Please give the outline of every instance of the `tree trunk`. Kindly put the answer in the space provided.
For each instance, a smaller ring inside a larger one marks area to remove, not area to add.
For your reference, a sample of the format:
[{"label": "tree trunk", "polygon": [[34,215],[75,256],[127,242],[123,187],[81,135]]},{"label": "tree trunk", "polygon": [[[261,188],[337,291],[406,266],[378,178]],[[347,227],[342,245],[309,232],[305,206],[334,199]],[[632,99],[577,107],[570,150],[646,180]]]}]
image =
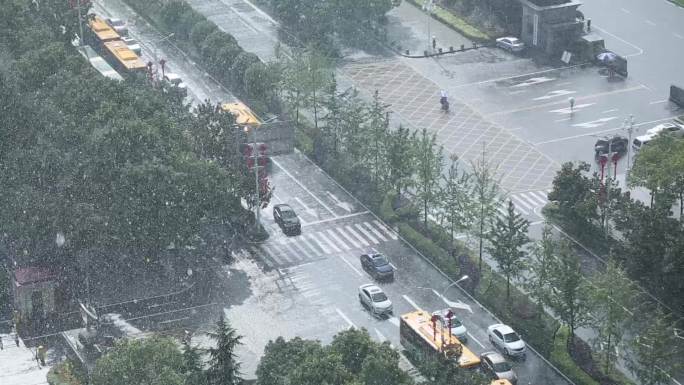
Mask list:
[{"label": "tree trunk", "polygon": [[483,239],[484,217],[484,205],[481,205],[480,229],[479,236],[479,272],[481,276],[482,270],[483,248]]},{"label": "tree trunk", "polygon": [[510,274],[507,273],[506,276],[506,280],[507,284],[506,288],[506,292],[507,306],[510,306]]},{"label": "tree trunk", "polygon": [[428,203],[427,199],[424,199],[424,225],[426,232],[428,228],[428,222],[427,224],[428,216],[428,211],[427,213],[428,207]]},{"label": "tree trunk", "polygon": [[316,132],[318,132],[317,109],[316,94],[316,90],[314,85],[313,92],[313,101],[314,117],[314,121]]}]

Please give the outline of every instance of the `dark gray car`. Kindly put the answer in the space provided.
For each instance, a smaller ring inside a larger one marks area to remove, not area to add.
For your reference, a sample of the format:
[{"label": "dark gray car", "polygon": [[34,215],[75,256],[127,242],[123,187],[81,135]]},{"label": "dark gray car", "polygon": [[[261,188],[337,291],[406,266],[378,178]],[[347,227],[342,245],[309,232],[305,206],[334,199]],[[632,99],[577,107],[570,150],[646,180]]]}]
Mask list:
[{"label": "dark gray car", "polygon": [[379,253],[372,253],[370,254],[364,254],[360,256],[360,261],[364,270],[368,272],[371,276],[377,280],[392,280],[394,277],[394,269],[385,256]]},{"label": "dark gray car", "polygon": [[279,204],[274,206],[273,211],[273,216],[275,221],[281,228],[285,234],[292,235],[296,235],[301,234],[301,225],[300,221],[295,212],[289,205],[285,204]]}]

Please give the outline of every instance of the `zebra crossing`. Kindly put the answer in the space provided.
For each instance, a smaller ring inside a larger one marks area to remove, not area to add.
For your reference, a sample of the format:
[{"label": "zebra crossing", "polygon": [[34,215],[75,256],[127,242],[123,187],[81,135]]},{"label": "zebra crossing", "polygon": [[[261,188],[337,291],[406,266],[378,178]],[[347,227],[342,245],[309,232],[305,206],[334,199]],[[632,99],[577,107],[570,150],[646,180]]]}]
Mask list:
[{"label": "zebra crossing", "polygon": [[512,200],[515,206],[515,210],[519,213],[527,217],[532,216],[540,216],[537,212],[548,203],[547,195],[552,190],[548,189],[549,190],[541,190],[524,192],[512,194],[503,202],[501,206],[497,208],[500,214],[504,215],[507,213],[508,199]]},{"label": "zebra crossing", "polygon": [[398,234],[376,219],[364,222],[339,225],[335,227],[312,231],[308,228],[304,227],[301,235],[293,237],[282,236],[257,245],[249,246],[248,250],[239,252],[248,252],[255,255],[271,268],[280,268],[294,266],[326,258],[328,255],[355,250],[362,251],[380,243],[398,240]]}]

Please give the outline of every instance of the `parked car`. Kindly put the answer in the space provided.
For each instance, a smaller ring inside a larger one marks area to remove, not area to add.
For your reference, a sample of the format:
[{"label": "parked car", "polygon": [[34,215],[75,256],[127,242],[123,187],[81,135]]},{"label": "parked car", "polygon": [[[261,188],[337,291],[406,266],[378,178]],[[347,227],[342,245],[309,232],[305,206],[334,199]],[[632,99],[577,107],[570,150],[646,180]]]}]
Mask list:
[{"label": "parked car", "polygon": [[679,132],[683,130],[683,128],[677,124],[673,123],[663,123],[657,125],[650,129],[646,131],[646,134],[650,134],[655,135],[666,132]]},{"label": "parked car", "polygon": [[646,135],[639,136],[634,139],[632,145],[632,147],[634,151],[638,151],[646,145],[658,135],[656,134],[644,134]]},{"label": "parked car", "polygon": [[[433,312],[432,314],[438,317],[446,329],[449,327],[449,320],[451,320],[451,334],[455,336],[463,343],[467,342],[468,336],[466,327],[462,323],[453,313],[450,309],[444,309]],[[451,313],[451,317],[448,318],[449,313]]]},{"label": "parked car", "polygon": [[118,18],[107,18],[106,21],[119,35],[123,36],[127,36],[128,34],[128,29],[125,22],[122,20]]},{"label": "parked car", "polygon": [[496,39],[496,46],[508,51],[513,52],[520,52],[525,49],[525,45],[522,41],[515,37],[503,37]]},{"label": "parked car", "polygon": [[368,254],[364,254],[360,256],[360,261],[363,269],[367,272],[374,278],[377,280],[381,280],[385,279],[390,280],[394,279],[394,268],[383,254],[377,253],[370,253]]},{"label": "parked car", "polygon": [[616,135],[611,138],[607,139],[600,139],[596,142],[594,147],[595,151],[595,157],[597,160],[602,156],[608,154],[609,149],[614,153],[616,153],[619,158],[626,154],[628,147],[628,139],[618,135]]},{"label": "parked car", "polygon": [[498,380],[501,379],[509,381],[513,385],[517,385],[517,376],[510,363],[498,352],[485,352],[480,355],[481,365],[482,370],[488,375]]},{"label": "parked car", "polygon": [[358,292],[358,296],[360,301],[363,306],[370,310],[372,314],[376,316],[391,315],[393,311],[393,307],[392,303],[380,287],[374,284],[364,284],[359,287]]},{"label": "parked car", "polygon": [[164,76],[164,80],[176,86],[182,83],[182,78],[177,74],[170,72],[165,72]]},{"label": "parked car", "polygon": [[502,350],[506,356],[518,356],[524,358],[526,353],[526,347],[525,343],[522,339],[510,326],[503,324],[495,324],[488,327],[488,337],[490,342],[496,347]]},{"label": "parked car", "polygon": [[142,49],[139,43],[133,38],[124,36],[123,38],[122,36],[122,40],[128,47],[130,49],[139,56],[141,55],[142,51]]},{"label": "parked car", "polygon": [[273,216],[275,221],[281,228],[285,234],[301,234],[301,225],[300,221],[295,212],[289,205],[285,204],[279,204],[274,206],[273,211]]}]

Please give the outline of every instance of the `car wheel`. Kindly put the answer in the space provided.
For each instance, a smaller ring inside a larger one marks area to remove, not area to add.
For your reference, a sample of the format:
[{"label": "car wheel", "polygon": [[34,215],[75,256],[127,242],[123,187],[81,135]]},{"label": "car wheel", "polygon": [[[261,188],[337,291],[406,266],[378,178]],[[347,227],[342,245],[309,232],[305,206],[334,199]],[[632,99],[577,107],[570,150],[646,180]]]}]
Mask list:
[{"label": "car wheel", "polygon": [[504,355],[506,356],[510,356],[509,350],[506,348],[504,348]]},{"label": "car wheel", "polygon": [[491,335],[488,336],[490,343],[494,344],[494,343],[493,339]]}]

